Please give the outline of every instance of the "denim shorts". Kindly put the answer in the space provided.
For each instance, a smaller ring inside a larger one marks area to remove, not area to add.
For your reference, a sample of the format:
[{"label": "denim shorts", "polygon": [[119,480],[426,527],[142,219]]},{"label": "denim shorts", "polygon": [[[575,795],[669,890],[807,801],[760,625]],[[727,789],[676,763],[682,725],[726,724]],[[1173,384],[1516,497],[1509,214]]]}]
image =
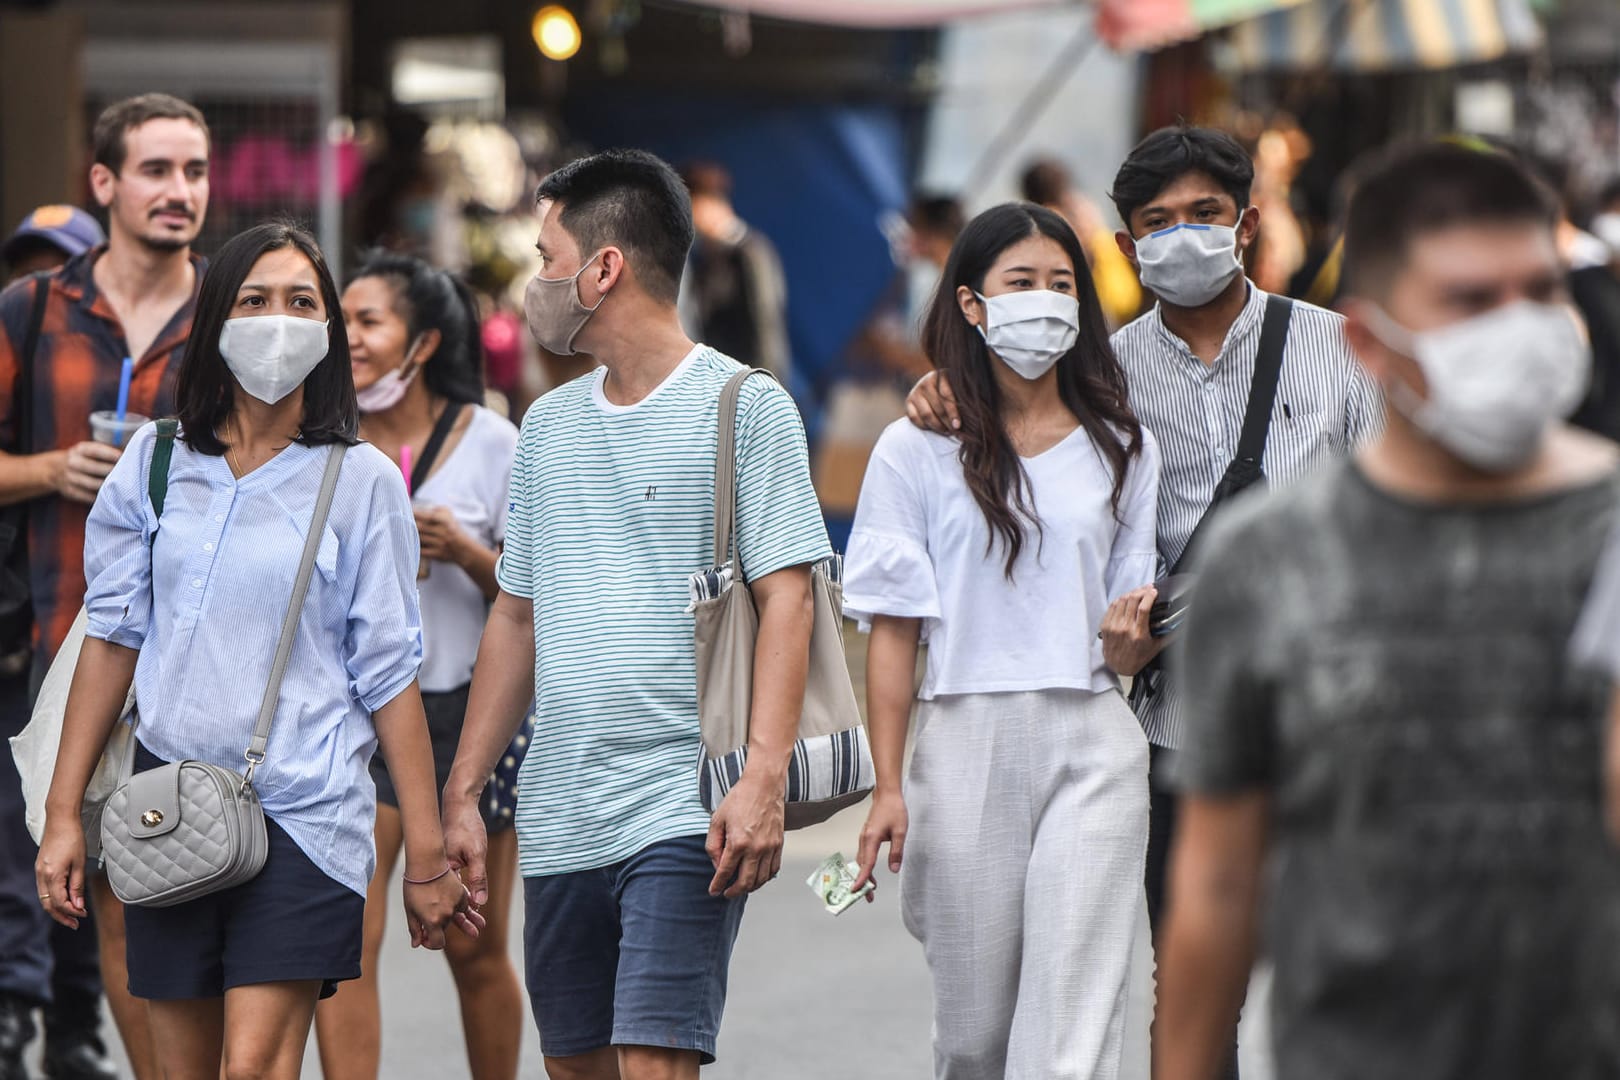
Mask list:
[{"label": "denim shorts", "polygon": [[567,1057],[611,1046],[649,1046],[698,1051],[704,1064],[713,1062],[725,999],[730,958],[743,913],[745,898],[729,900],[707,893],[715,870],[705,850],[705,836],[659,841],[624,861],[598,869],[524,879],[526,981],[545,1056]]},{"label": "denim shorts", "polygon": [[[159,1000],[217,998],[233,987],[280,981],[322,980],[321,998],[335,993],[337,982],[360,977],[364,898],[319,869],[280,826],[267,816],[268,855],[262,871],[248,882],[162,909],[125,905],[128,990],[136,998]],[[143,771],[163,763],[138,743],[134,770]]]}]

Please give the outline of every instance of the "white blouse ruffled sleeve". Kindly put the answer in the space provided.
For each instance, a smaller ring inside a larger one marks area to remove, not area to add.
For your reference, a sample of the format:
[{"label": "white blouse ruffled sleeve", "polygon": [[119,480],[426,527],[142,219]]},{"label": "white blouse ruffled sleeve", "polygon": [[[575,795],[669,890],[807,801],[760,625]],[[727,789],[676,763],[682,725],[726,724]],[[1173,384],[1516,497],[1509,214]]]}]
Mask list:
[{"label": "white blouse ruffled sleeve", "polygon": [[844,612],[867,633],[875,616],[924,619],[924,638],[930,622],[941,618],[941,606],[934,565],[927,548],[927,519],[922,486],[927,477],[917,462],[907,462],[906,446],[912,434],[895,426],[886,431],[876,444],[864,478],[845,559]]}]

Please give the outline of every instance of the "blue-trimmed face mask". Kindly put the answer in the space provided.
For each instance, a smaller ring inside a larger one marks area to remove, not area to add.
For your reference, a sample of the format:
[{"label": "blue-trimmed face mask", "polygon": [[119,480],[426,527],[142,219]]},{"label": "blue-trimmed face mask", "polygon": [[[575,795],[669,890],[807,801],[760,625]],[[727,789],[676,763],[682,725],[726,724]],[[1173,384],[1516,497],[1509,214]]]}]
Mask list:
[{"label": "blue-trimmed face mask", "polygon": [[1243,269],[1238,254],[1236,228],[1230,225],[1179,224],[1152,233],[1135,241],[1141,284],[1162,300],[1178,307],[1195,308],[1208,303],[1221,293]]}]

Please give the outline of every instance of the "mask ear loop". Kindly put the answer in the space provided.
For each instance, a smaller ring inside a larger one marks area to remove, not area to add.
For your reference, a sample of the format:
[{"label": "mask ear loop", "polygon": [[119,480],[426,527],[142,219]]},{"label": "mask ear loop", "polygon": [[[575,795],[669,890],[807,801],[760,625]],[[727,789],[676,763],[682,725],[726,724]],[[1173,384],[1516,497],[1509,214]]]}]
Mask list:
[{"label": "mask ear loop", "polygon": [[[420,374],[422,365],[414,359],[423,339],[425,332],[419,332],[409,345],[400,366],[396,371],[396,376],[403,381],[409,382]],[[401,374],[408,366],[412,366],[409,375]]]},{"label": "mask ear loop", "polygon": [[[582,265],[572,278],[575,288],[575,298],[578,302],[578,285],[579,279],[590,266],[603,252],[598,251]],[[599,297],[596,304],[584,309],[590,312],[596,311],[606,299],[607,294],[605,290]],[[585,306],[581,302],[581,307]]]},{"label": "mask ear loop", "polygon": [[[1364,321],[1372,335],[1387,348],[1412,361],[1422,373],[1423,366],[1416,356],[1416,334],[1389,315],[1379,304],[1368,302],[1365,309]],[[1401,413],[1426,430],[1423,418],[1431,403],[1401,379],[1394,379],[1383,390],[1387,398]]]}]

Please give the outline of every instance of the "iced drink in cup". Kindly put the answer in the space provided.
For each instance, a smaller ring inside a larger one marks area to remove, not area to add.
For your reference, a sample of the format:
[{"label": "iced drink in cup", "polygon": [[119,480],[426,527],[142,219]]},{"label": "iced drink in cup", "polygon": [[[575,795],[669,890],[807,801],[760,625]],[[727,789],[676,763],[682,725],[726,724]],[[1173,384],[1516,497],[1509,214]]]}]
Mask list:
[{"label": "iced drink in cup", "polygon": [[135,413],[126,413],[121,421],[114,410],[92,412],[90,422],[93,442],[119,447],[124,447],[138,429],[149,422],[149,418]]}]

